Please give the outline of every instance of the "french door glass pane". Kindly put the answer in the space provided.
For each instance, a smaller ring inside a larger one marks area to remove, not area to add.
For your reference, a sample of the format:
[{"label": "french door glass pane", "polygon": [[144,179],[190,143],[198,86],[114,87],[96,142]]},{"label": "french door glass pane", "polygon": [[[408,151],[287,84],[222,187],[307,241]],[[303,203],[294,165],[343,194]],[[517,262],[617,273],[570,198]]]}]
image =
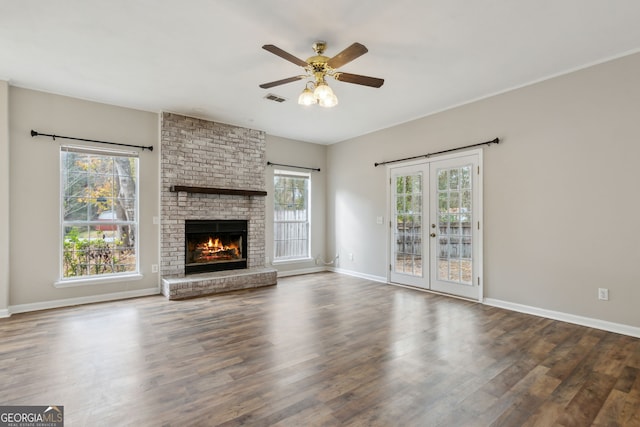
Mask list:
[{"label": "french door glass pane", "polygon": [[395,202],[396,206],[394,236],[395,240],[395,256],[394,271],[414,276],[421,277],[423,273],[422,264],[422,183],[423,177],[421,172],[407,175],[397,176],[395,180]]},{"label": "french door glass pane", "polygon": [[437,175],[438,186],[437,195],[438,204],[437,208],[438,228],[437,252],[438,260],[437,278],[440,280],[470,285],[472,284],[472,218],[473,214],[472,205],[472,165],[438,170]]}]

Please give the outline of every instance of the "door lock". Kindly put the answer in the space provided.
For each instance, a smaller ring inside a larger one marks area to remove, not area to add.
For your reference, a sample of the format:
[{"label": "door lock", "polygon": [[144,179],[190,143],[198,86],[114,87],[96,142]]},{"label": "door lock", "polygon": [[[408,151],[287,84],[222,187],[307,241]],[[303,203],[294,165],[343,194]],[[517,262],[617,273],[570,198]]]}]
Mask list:
[{"label": "door lock", "polygon": [[436,237],[436,234],[435,233],[431,233],[430,236],[432,237]]}]

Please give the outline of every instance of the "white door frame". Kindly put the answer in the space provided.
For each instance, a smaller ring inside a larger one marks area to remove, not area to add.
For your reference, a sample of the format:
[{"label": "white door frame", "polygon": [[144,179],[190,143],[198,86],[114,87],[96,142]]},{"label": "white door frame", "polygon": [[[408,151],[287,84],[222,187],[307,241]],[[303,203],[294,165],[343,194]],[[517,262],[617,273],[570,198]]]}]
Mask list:
[{"label": "white door frame", "polygon": [[[476,214],[474,218],[474,227],[477,227],[477,242],[474,242],[474,256],[478,257],[474,274],[474,286],[478,286],[478,301],[482,301],[484,293],[483,258],[483,232],[484,228],[483,213],[483,149],[474,149],[417,160],[386,165],[387,173],[387,182],[391,183],[387,186],[387,218],[389,218],[389,227],[387,231],[387,242],[389,242],[386,250],[387,276],[387,283],[392,285],[391,278],[391,267],[392,263],[391,244],[393,237],[392,223],[393,213],[392,199],[391,172],[394,167],[399,167],[430,164],[434,162],[471,156],[477,156],[479,168],[476,172],[477,182],[476,186],[478,193],[477,207],[473,207]],[[423,239],[429,239],[429,229],[425,227],[423,231]],[[428,200],[430,190],[428,187],[423,197]],[[431,254],[430,253],[428,268],[431,269],[430,262]]]}]

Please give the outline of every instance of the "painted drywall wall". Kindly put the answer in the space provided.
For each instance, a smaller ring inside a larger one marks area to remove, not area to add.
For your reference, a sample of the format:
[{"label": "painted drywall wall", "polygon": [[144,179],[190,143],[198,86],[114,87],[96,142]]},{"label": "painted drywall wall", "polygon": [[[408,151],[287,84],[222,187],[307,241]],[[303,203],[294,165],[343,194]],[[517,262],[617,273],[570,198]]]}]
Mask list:
[{"label": "painted drywall wall", "polygon": [[8,107],[9,87],[7,81],[0,81],[0,317],[8,316],[9,296],[9,282],[10,278],[9,261],[9,241],[10,237],[9,214],[9,182],[10,178],[9,145],[9,133],[8,129],[9,125]]},{"label": "painted drywall wall", "polygon": [[[147,289],[158,288],[158,273],[151,273],[151,265],[159,263],[159,238],[158,225],[153,225],[153,216],[159,216],[159,123],[157,114],[112,106],[25,89],[9,87],[10,145],[10,222],[11,228],[10,257],[10,306],[14,306]],[[140,152],[139,206],[140,210],[139,251],[141,272],[144,277],[140,280],[64,288],[54,288],[54,283],[59,277],[60,231],[59,146],[65,144],[84,144],[79,142],[43,137],[32,138],[29,132],[33,129],[38,132],[139,145],[154,145],[157,150]]]},{"label": "painted drywall wall", "polygon": [[[488,298],[638,327],[640,323],[640,244],[640,222],[636,218],[640,205],[637,171],[640,155],[640,54],[635,54],[492,97],[388,129],[329,146],[327,156],[331,171],[327,180],[328,218],[328,252],[334,249],[340,252],[340,268],[359,274],[385,278],[387,269],[386,226],[375,223],[378,216],[387,215],[386,196],[387,187],[385,167],[374,167],[374,163],[500,138],[503,143],[484,148],[484,295]],[[598,301],[597,289],[609,288],[610,301]],[[353,253],[353,261],[348,260],[347,253]]]},{"label": "painted drywall wall", "polygon": [[325,216],[326,198],[326,178],[327,174],[326,157],[327,146],[301,142],[273,136],[267,135],[266,144],[266,153],[267,161],[289,165],[320,168],[320,172],[311,172],[311,185],[312,189],[311,212],[311,260],[271,264],[273,260],[274,249],[273,236],[273,196],[274,192],[273,181],[273,170],[280,169],[298,171],[304,171],[299,169],[273,166],[268,167],[266,173],[267,195],[266,206],[266,253],[269,260],[268,264],[277,269],[280,273],[296,271],[302,272],[319,267],[324,268],[324,261],[329,262],[332,255],[328,255],[325,250],[326,222]]}]

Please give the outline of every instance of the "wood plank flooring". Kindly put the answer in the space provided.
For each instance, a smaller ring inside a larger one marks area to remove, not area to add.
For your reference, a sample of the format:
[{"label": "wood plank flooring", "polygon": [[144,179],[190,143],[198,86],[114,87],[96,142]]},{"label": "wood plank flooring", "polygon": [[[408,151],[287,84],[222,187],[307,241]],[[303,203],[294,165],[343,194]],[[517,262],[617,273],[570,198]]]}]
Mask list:
[{"label": "wood plank flooring", "polygon": [[66,426],[587,426],[640,426],[640,343],[639,339],[333,273],[280,278],[278,286],[181,301],[169,301],[159,296],[15,315],[0,321],[0,405],[64,405]]}]

